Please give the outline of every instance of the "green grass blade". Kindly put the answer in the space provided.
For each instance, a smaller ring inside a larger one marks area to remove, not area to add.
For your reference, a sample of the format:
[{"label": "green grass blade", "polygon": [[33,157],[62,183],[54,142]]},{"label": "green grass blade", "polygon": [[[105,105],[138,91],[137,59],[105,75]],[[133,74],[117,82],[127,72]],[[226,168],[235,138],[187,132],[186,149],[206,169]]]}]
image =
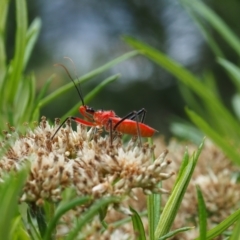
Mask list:
[{"label": "green grass blade", "polygon": [[[148,196],[147,197],[148,221],[149,235],[150,239],[154,239],[154,233],[157,226],[158,222],[160,218],[161,197],[161,195],[159,194],[152,194]],[[152,138],[148,138],[148,143],[152,146],[153,146],[153,142]],[[152,160],[153,161],[155,161],[155,157],[153,153]],[[161,186],[161,181],[158,185],[159,189]]]},{"label": "green grass blade", "polygon": [[189,155],[187,147],[184,153],[183,159],[181,163],[181,165],[179,169],[178,173],[173,189],[175,189],[177,184],[178,184],[180,180],[183,176],[183,174],[185,174],[186,167],[188,166],[189,162]]},{"label": "green grass blade", "polygon": [[197,189],[198,207],[199,225],[200,235],[199,240],[204,240],[206,239],[207,225],[207,215],[205,202],[200,188],[198,185],[196,188]]},{"label": "green grass blade", "polygon": [[36,42],[39,35],[39,34],[41,27],[41,22],[40,18],[36,18],[31,24],[27,32],[26,41],[26,47],[24,57],[24,61],[23,68],[25,69],[26,66],[28,62],[34,46]]},{"label": "green grass blade", "polygon": [[240,165],[240,159],[239,154],[237,150],[234,146],[231,146],[229,142],[221,135],[214,131],[212,127],[207,124],[201,117],[194,112],[188,109],[186,109],[186,111],[189,117],[192,121],[198,127],[208,136],[222,149],[229,158],[237,164]]},{"label": "green grass blade", "polygon": [[44,238],[44,240],[47,240],[51,238],[52,233],[53,233],[58,222],[62,215],[66,213],[68,211],[74,208],[75,207],[79,206],[86,203],[91,200],[91,197],[87,196],[83,196],[85,197],[82,197],[75,199],[72,200],[59,206],[59,208],[57,209],[53,218],[49,224],[46,232]]},{"label": "green grass blade", "polygon": [[[221,234],[231,226],[237,221],[240,219],[240,209],[236,211],[235,212],[225,219],[215,227],[207,232],[207,235],[206,240],[211,240],[215,238]],[[198,238],[196,238],[196,240],[201,240]]]},{"label": "green grass blade", "polygon": [[113,197],[109,197],[107,198],[103,198],[94,203],[88,210],[85,214],[83,214],[76,224],[76,225],[68,235],[66,239],[67,240],[72,240],[76,239],[77,236],[80,231],[88,222],[92,220],[93,217],[99,213],[100,209],[105,207],[112,203],[117,203],[121,200],[118,198]]},{"label": "green grass blade", "polygon": [[136,238],[134,239],[142,240],[146,240],[145,231],[143,225],[143,224],[139,215],[134,209],[130,207],[130,209],[133,215],[131,216],[133,225],[133,228],[136,235]]},{"label": "green grass blade", "polygon": [[24,60],[24,56],[26,44],[27,22],[27,11],[26,0],[17,0],[15,1],[16,7],[16,15],[17,29],[15,43],[15,53],[11,68],[10,78],[8,80],[8,84],[7,89],[11,90],[7,91],[9,103],[13,104],[16,94],[17,93],[19,84],[22,79],[21,79],[23,68]]},{"label": "green grass blade", "polygon": [[[104,80],[99,84],[89,93],[87,95],[84,100],[85,104],[86,104],[94,98],[106,85],[116,80],[120,77],[120,74],[118,74],[111,76]],[[63,119],[65,119],[77,113],[79,108],[81,104],[82,103],[78,103],[70,109],[62,118]]]},{"label": "green grass blade", "polygon": [[168,71],[183,83],[195,93],[206,103],[212,108],[218,117],[219,120],[217,126],[216,124],[212,126],[213,128],[220,125],[221,126],[217,130],[223,135],[229,135],[233,136],[237,139],[239,139],[240,128],[239,124],[229,111],[228,111],[211,90],[206,88],[204,83],[200,79],[196,78],[193,74],[176,62],[157,50],[131,37],[124,37],[125,41],[130,45],[139,50],[146,56],[161,66]]},{"label": "green grass blade", "polygon": [[27,212],[27,226],[26,226],[29,230],[28,229],[30,236],[33,238],[31,239],[38,240],[42,240],[42,239],[39,232],[37,231],[36,227],[33,222],[32,219],[29,209]]},{"label": "green grass blade", "polygon": [[186,3],[185,5],[183,0],[183,6],[195,22],[195,23],[198,27],[206,41],[216,56],[220,57],[224,57],[224,55],[214,38],[211,33],[208,26],[204,26],[206,25],[198,15],[194,13],[194,12],[191,8],[190,9]]},{"label": "green grass blade", "polygon": [[240,54],[240,40],[231,30],[225,23],[215,12],[205,5],[202,1],[194,0],[181,0],[182,4],[185,5],[193,10],[197,14],[199,14],[212,25],[212,27],[216,29],[219,33],[227,42],[239,56]]},{"label": "green grass blade", "polygon": [[0,89],[1,89],[6,71],[6,60],[5,43],[5,38],[6,30],[5,25],[6,27],[6,21],[9,4],[9,0],[1,0],[0,3]]},{"label": "green grass blade", "polygon": [[10,239],[10,237],[11,229],[14,217],[18,214],[18,198],[23,186],[27,176],[27,171],[26,169],[22,169],[22,170],[16,173],[10,173],[6,174],[3,178],[3,182],[0,183],[0,233],[1,239]]},{"label": "green grass blade", "polygon": [[230,79],[232,80],[238,90],[239,93],[240,91],[240,68],[227,60],[222,58],[218,58],[218,62],[225,68],[230,75],[231,77]]},{"label": "green grass blade", "polygon": [[169,232],[174,220],[187,188],[196,165],[199,156],[203,147],[203,142],[199,147],[197,152],[192,155],[188,161],[188,154],[185,154],[181,168],[180,174],[178,177],[172,192],[164,208],[157,226],[155,233],[155,239],[159,239],[159,238],[164,236],[165,235]]},{"label": "green grass blade", "polygon": [[158,239],[160,240],[165,240],[173,237],[179,233],[187,231],[194,229],[194,227],[182,227],[184,228],[180,228],[170,232],[163,236]]},{"label": "green grass blade", "polygon": [[[127,53],[115,59],[92,71],[77,79],[76,80],[76,84],[80,83],[81,84],[104,72],[114,66],[135,56],[139,54],[139,52],[137,51],[133,51],[128,53]],[[64,86],[60,88],[59,88],[49,95],[43,99],[41,101],[39,105],[41,107],[42,107],[54,100],[56,98],[60,96],[64,93],[68,91],[73,88],[74,88],[72,81]]]},{"label": "green grass blade", "polygon": [[231,237],[230,236],[229,240],[239,240],[240,232],[240,216],[233,230]]},{"label": "green grass blade", "polygon": [[21,216],[16,216],[18,217],[15,217],[12,223],[12,226],[10,235],[11,235],[10,239],[13,240],[20,240],[18,239],[25,240],[31,240],[31,239],[27,231],[23,228]]}]

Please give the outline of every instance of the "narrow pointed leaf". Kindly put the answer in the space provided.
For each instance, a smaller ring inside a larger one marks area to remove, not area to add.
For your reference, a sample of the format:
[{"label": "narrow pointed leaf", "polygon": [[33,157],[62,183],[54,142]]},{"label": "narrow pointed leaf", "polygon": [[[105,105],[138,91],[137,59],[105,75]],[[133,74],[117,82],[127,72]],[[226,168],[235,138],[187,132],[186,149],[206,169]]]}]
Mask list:
[{"label": "narrow pointed leaf", "polygon": [[46,232],[44,238],[46,240],[50,239],[50,238],[53,233],[58,222],[62,215],[66,213],[68,211],[74,208],[75,207],[79,206],[86,203],[90,200],[91,200],[91,197],[87,196],[79,198],[77,198],[72,200],[72,201],[65,203],[62,205],[57,209],[53,218],[49,224]]},{"label": "narrow pointed leaf", "polygon": [[199,186],[197,186],[196,189],[197,189],[198,205],[198,209],[199,223],[200,235],[199,240],[204,240],[206,239],[207,223],[207,217],[206,208],[203,196],[201,190]]},{"label": "narrow pointed leaf", "polygon": [[[78,84],[79,83],[81,84],[104,72],[114,66],[122,62],[127,60],[132,57],[133,57],[140,53],[137,51],[133,51],[123,55],[96,69],[86,74],[78,79],[76,79],[76,83]],[[39,105],[41,107],[45,106],[47,104],[64,93],[68,91],[73,88],[74,88],[74,86],[71,82],[58,89],[43,99],[41,101]]]},{"label": "narrow pointed leaf", "polygon": [[134,231],[136,235],[136,238],[134,239],[142,240],[146,240],[145,232],[142,221],[138,213],[134,209],[130,207],[130,209],[133,214],[132,217],[131,215],[133,225]]},{"label": "narrow pointed leaf", "polygon": [[[237,221],[240,219],[240,209],[236,211],[235,212],[225,219],[215,227],[207,232],[207,235],[206,240],[211,240],[215,238],[221,234],[231,226]],[[196,238],[195,240],[200,240],[200,238]]]},{"label": "narrow pointed leaf", "polygon": [[191,120],[209,137],[223,150],[228,157],[232,159],[235,163],[239,165],[240,164],[240,160],[238,151],[236,150],[234,146],[231,146],[229,142],[215,131],[214,131],[212,127],[207,124],[203,119],[194,112],[188,109],[186,109],[186,111]]},{"label": "narrow pointed leaf", "polygon": [[195,227],[184,227],[182,228],[181,228],[174,230],[159,238],[159,240],[165,240],[173,237],[179,233],[191,230]]},{"label": "narrow pointed leaf", "polygon": [[76,224],[76,225],[68,235],[66,239],[67,240],[71,240],[76,239],[76,238],[78,234],[85,225],[90,221],[91,221],[94,216],[98,214],[100,209],[107,206],[112,203],[117,203],[121,200],[119,198],[111,197],[107,198],[103,198],[93,204],[89,210],[84,214],[81,217]]},{"label": "narrow pointed leaf", "polygon": [[[183,160],[183,166],[185,167],[181,167],[181,169],[179,177],[178,177],[173,190],[165,206],[161,215],[161,217],[155,232],[155,239],[159,239],[161,237],[165,235],[169,232],[174,220],[179,208],[189,183],[197,162],[199,156],[203,147],[203,142],[199,147],[197,152],[192,155],[188,161],[187,158],[184,162]],[[187,156],[186,154],[185,157]]]}]

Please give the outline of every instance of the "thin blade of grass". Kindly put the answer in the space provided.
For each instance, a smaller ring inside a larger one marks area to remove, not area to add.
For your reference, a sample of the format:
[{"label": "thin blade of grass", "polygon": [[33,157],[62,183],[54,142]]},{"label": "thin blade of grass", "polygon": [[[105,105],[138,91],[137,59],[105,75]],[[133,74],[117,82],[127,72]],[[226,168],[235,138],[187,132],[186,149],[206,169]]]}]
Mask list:
[{"label": "thin blade of grass", "polygon": [[28,229],[30,236],[33,238],[31,239],[41,240],[42,240],[42,239],[33,222],[29,211],[27,211],[27,222],[28,226],[26,226],[29,230]]},{"label": "thin blade of grass", "polygon": [[199,96],[202,100],[210,105],[213,110],[214,108],[215,115],[218,119],[218,124],[212,128],[218,127],[217,131],[221,133],[225,137],[229,135],[236,139],[239,139],[240,129],[240,125],[224,105],[219,100],[210,89],[207,89],[200,79],[196,78],[193,74],[176,62],[157,50],[131,37],[125,37],[124,40],[130,45],[139,50],[146,56],[161,66],[168,71],[178,79]]},{"label": "thin blade of grass", "polygon": [[93,204],[87,212],[81,216],[81,217],[76,224],[76,225],[68,235],[66,239],[67,240],[72,240],[76,239],[77,236],[81,229],[90,221],[91,221],[94,216],[98,214],[100,209],[107,206],[112,203],[117,203],[121,200],[119,198],[109,197],[110,198],[105,198],[101,199]]},{"label": "thin blade of grass", "polygon": [[[240,209],[236,211],[235,212],[225,219],[215,227],[208,231],[207,234],[206,240],[211,240],[215,238],[221,234],[231,226],[237,221],[240,219]],[[196,238],[195,240],[200,240],[200,238]]]},{"label": "thin blade of grass", "polygon": [[233,98],[232,96],[232,100],[231,103],[232,101],[232,106],[235,114],[237,117],[239,121],[240,119],[240,94],[236,93],[238,94],[234,94]]},{"label": "thin blade of grass", "polygon": [[170,232],[163,236],[158,239],[160,240],[165,240],[173,237],[179,233],[187,231],[194,229],[194,227],[182,227],[184,228],[180,228]]},{"label": "thin blade of grass", "polygon": [[31,239],[27,231],[27,230],[24,229],[22,225],[22,220],[21,216],[17,216],[13,221],[10,235],[11,236],[10,239],[13,240],[19,240],[17,239],[26,240],[31,240]]},{"label": "thin blade of grass", "polygon": [[[76,84],[81,84],[104,72],[114,66],[135,56],[139,54],[139,52],[137,51],[134,51],[127,53],[115,59],[92,71],[77,79],[76,80]],[[60,96],[64,93],[68,91],[73,88],[74,88],[74,85],[70,82],[64,86],[59,88],[49,95],[40,101],[39,106],[42,107],[54,100],[56,98]]]},{"label": "thin blade of grass", "polygon": [[18,197],[21,191],[25,181],[27,177],[27,168],[26,170],[25,168],[20,171],[16,173],[9,173],[4,176],[3,177],[3,182],[0,183],[0,233],[1,239],[10,239],[11,225],[12,227],[13,220],[16,215],[18,215]]},{"label": "thin blade of grass", "polygon": [[146,240],[145,232],[142,221],[138,213],[137,212],[137,211],[130,207],[130,211],[134,214],[130,217],[132,218],[133,227],[136,237],[135,239],[142,240]]},{"label": "thin blade of grass", "polygon": [[207,225],[207,216],[205,203],[201,190],[199,186],[196,186],[198,202],[198,207],[199,225],[200,235],[199,240],[204,240],[206,239]]},{"label": "thin blade of grass", "polygon": [[203,147],[203,142],[201,143],[199,147],[197,152],[192,155],[190,159],[188,159],[188,154],[185,154],[181,168],[172,192],[164,208],[157,226],[155,233],[155,239],[159,239],[161,237],[165,235],[169,232],[172,225],[181,203],[186,190],[191,178],[197,162],[199,156]]},{"label": "thin blade of grass", "polygon": [[232,77],[230,78],[235,85],[238,90],[239,93],[240,91],[240,68],[234,64],[225,59],[221,58],[218,58],[218,63],[224,67],[230,75]]},{"label": "thin blade of grass", "polygon": [[230,145],[228,141],[221,135],[216,132],[212,127],[208,125],[206,121],[205,121],[198,115],[194,112],[186,108],[186,111],[189,117],[194,124],[198,127],[208,136],[222,149],[229,158],[237,164],[240,165],[240,159],[239,154],[235,147]]},{"label": "thin blade of grass", "polygon": [[1,0],[0,3],[0,33],[1,31],[0,38],[0,89],[1,89],[6,71],[6,58],[5,45],[5,41],[6,21],[8,10],[9,4],[9,0]]},{"label": "thin blade of grass", "polygon": [[[154,233],[157,226],[158,222],[160,218],[161,197],[161,195],[159,194],[152,194],[148,196],[147,196],[148,222],[149,231],[149,235],[150,239],[154,239]],[[148,138],[148,143],[152,146],[153,146],[153,142],[152,138]],[[155,157],[153,153],[152,157],[152,161],[155,161]],[[159,182],[158,187],[161,187],[161,183],[160,184]]]},{"label": "thin blade of grass", "polygon": [[224,57],[224,55],[214,38],[211,33],[208,26],[204,26],[206,25],[205,22],[202,21],[202,17],[201,19],[200,16],[199,16],[193,11],[191,7],[188,7],[188,4],[184,4],[184,1],[179,1],[182,2],[182,5],[186,10],[191,17],[195,22],[195,23],[198,27],[201,32],[201,33],[212,50],[215,55],[219,57]]},{"label": "thin blade of grass", "polygon": [[48,78],[46,82],[45,82],[38,95],[34,102],[33,111],[30,119],[33,120],[38,120],[39,118],[39,114],[40,110],[39,103],[46,93],[49,88],[49,87],[52,82],[54,75],[53,75],[49,78]]},{"label": "thin blade of grass", "polygon": [[9,102],[9,103],[13,104],[16,94],[18,90],[18,87],[22,79],[21,79],[23,68],[24,60],[24,56],[26,44],[27,22],[27,11],[26,0],[17,0],[15,1],[16,7],[16,20],[17,26],[15,44],[15,52],[14,57],[11,68],[11,72],[7,85],[7,89],[10,89],[10,91],[7,91],[7,98]]},{"label": "thin blade of grass", "polygon": [[23,68],[25,69],[26,66],[28,62],[33,49],[39,35],[41,27],[41,22],[40,18],[36,18],[31,24],[27,32],[26,41],[26,47],[24,57],[24,61]]},{"label": "thin blade of grass", "polygon": [[229,239],[230,240],[239,240],[240,232],[240,216],[233,230],[232,234]]},{"label": "thin blade of grass", "polygon": [[197,14],[199,14],[212,25],[212,27],[216,29],[219,33],[227,42],[234,50],[234,51],[240,55],[240,40],[231,30],[225,23],[217,14],[201,1],[195,0],[181,0],[182,4],[185,5],[193,10]]},{"label": "thin blade of grass", "polygon": [[66,203],[59,205],[61,206],[57,209],[53,218],[49,224],[47,230],[43,239],[46,240],[50,239],[52,234],[54,231],[57,224],[57,223],[63,214],[64,214],[68,211],[74,208],[75,207],[79,206],[86,203],[91,200],[91,197],[87,196],[83,196],[85,197],[79,197],[81,198],[74,199]]}]

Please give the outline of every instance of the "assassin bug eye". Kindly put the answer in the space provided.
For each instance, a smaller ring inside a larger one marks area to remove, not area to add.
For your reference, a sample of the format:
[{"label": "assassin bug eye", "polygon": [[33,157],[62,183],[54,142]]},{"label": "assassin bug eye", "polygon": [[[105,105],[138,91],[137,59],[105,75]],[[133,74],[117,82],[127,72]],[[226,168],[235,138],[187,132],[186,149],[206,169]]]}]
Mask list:
[{"label": "assassin bug eye", "polygon": [[94,114],[95,112],[95,110],[91,107],[87,107],[86,110],[87,114],[88,113]]}]

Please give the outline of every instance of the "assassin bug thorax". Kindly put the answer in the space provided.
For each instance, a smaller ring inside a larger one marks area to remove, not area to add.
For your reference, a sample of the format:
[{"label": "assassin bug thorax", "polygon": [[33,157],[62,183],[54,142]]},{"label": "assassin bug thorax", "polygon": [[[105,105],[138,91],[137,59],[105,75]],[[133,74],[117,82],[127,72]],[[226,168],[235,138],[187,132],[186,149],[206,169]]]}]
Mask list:
[{"label": "assassin bug thorax", "polygon": [[[51,138],[52,140],[60,129],[68,119],[89,127],[104,127],[106,131],[110,131],[110,143],[112,146],[113,138],[113,132],[118,132],[135,136],[138,136],[140,140],[141,145],[141,137],[152,137],[156,130],[147,125],[143,123],[145,118],[146,112],[144,108],[138,111],[134,111],[129,113],[125,117],[121,118],[116,115],[114,111],[110,110],[95,110],[91,107],[85,105],[83,97],[80,88],[78,88],[75,82],[67,69],[64,65],[58,63],[53,66],[60,66],[64,68],[69,77],[73,83],[76,89],[81,100],[82,104],[79,108],[79,112],[80,112],[82,116],[86,118],[86,120],[77,117],[71,116],[65,119],[59,126]],[[141,116],[141,119],[138,118]]]}]

